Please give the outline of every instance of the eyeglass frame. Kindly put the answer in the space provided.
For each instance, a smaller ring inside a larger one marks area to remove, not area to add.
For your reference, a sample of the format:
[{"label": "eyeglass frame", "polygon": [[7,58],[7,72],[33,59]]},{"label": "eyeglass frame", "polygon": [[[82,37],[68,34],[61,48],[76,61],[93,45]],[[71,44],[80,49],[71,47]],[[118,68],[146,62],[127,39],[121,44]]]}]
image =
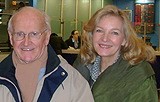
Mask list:
[{"label": "eyeglass frame", "polygon": [[[31,39],[35,37],[36,40],[40,39],[41,36],[44,32],[47,31],[47,28],[45,29],[42,32],[36,32],[36,31],[33,31],[27,34],[22,31],[19,32],[15,32],[11,34],[13,35],[13,37],[16,41],[20,41],[24,39],[26,35],[28,35],[30,39],[31,38]],[[22,37],[22,38],[19,39],[17,39],[17,37]],[[21,36],[17,34],[20,33],[21,34]],[[36,34],[36,36],[34,34]],[[33,35],[35,36],[33,37]],[[14,36],[16,36],[15,38]],[[23,35],[23,38],[22,35]],[[37,38],[36,37],[37,36]]]}]

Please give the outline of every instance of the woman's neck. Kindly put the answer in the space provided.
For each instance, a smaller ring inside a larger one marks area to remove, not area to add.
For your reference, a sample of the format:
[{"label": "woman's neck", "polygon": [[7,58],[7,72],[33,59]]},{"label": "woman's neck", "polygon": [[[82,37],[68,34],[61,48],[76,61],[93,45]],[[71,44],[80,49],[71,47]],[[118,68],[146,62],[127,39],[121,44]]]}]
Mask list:
[{"label": "woman's neck", "polygon": [[119,58],[119,54],[115,56],[103,57],[101,57],[101,72],[102,72],[108,68],[110,66],[116,62],[117,62],[118,58]]}]

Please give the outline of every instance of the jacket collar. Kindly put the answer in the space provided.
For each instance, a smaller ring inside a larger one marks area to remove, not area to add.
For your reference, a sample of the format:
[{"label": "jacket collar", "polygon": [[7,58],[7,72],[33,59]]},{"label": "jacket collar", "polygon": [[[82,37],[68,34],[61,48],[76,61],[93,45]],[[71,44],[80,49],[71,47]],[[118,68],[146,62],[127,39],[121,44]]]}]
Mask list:
[{"label": "jacket collar", "polygon": [[44,74],[46,74],[52,71],[60,64],[60,60],[55,52],[51,46],[52,45],[48,45],[48,57],[46,67],[46,73]]}]

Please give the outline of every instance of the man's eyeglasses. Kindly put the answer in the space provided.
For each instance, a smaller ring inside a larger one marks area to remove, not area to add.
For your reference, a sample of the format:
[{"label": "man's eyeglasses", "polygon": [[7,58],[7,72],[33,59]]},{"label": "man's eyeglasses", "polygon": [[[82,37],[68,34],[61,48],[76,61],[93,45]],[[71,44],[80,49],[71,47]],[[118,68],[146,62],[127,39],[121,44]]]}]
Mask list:
[{"label": "man's eyeglasses", "polygon": [[47,29],[46,29],[41,32],[29,32],[31,33],[25,34],[25,33],[21,31],[19,32],[13,33],[13,36],[15,40],[19,41],[24,39],[26,35],[28,35],[31,40],[36,40],[40,38],[41,36]]}]

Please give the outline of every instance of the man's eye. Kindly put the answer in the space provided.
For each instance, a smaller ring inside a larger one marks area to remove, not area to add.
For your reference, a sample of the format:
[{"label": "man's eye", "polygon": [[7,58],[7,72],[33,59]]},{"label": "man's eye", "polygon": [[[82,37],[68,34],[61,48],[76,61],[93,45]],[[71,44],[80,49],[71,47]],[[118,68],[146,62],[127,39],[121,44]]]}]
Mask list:
[{"label": "man's eye", "polygon": [[24,33],[22,32],[18,32],[17,31],[16,36],[24,36]]},{"label": "man's eye", "polygon": [[38,36],[40,34],[36,32],[31,32],[31,34],[30,32],[31,36]]}]

